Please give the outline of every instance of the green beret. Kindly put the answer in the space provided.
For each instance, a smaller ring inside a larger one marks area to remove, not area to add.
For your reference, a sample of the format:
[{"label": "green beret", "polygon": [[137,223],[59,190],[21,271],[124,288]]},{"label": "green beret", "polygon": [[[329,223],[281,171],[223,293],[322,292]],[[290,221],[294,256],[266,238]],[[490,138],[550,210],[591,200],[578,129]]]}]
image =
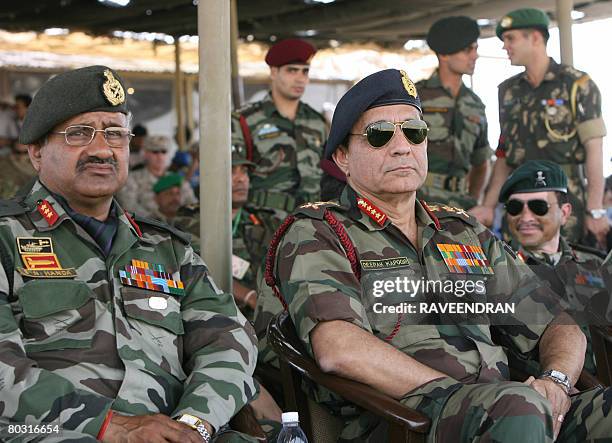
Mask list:
[{"label": "green beret", "polygon": [[232,161],[231,166],[237,166],[244,165],[255,168],[256,164],[248,160],[245,149],[242,145],[232,145]]},{"label": "green beret", "polygon": [[502,39],[503,32],[510,30],[517,29],[534,28],[542,30],[547,38],[549,34],[548,32],[549,20],[548,16],[543,10],[532,8],[525,8],[512,11],[503,17],[497,24],[496,31],[498,38]]},{"label": "green beret", "polygon": [[499,201],[503,203],[513,194],[518,193],[522,193],[546,191],[557,191],[567,193],[568,181],[566,174],[563,170],[557,163],[546,160],[531,160],[518,167],[508,178],[500,190]]},{"label": "green beret", "polygon": [[454,16],[442,18],[434,23],[429,30],[427,37],[427,42],[430,48],[436,53],[445,55],[449,54],[453,54],[464,49],[476,41],[480,35],[480,31],[476,21],[466,16]]},{"label": "green beret", "polygon": [[178,187],[182,186],[183,178],[180,174],[173,173],[165,175],[158,179],[153,188],[154,193],[157,194],[171,188],[176,186]]},{"label": "green beret", "polygon": [[20,143],[25,144],[35,143],[49,133],[49,131],[57,125],[79,114],[96,111],[128,113],[126,94],[123,82],[116,72],[105,66],[90,66],[59,74],[45,82],[35,96],[27,111],[19,137]]}]

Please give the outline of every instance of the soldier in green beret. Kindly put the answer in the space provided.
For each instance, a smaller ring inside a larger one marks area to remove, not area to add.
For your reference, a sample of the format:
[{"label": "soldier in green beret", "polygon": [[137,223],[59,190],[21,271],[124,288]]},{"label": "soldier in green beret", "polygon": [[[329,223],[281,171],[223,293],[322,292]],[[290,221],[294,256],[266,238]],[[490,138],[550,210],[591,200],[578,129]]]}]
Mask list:
[{"label": "soldier in green beret", "polygon": [[28,194],[0,205],[0,440],[4,442],[25,441],[7,424],[49,425],[44,441],[201,443],[228,438],[240,439],[242,434],[225,432],[229,420],[257,394],[253,376],[256,358],[253,329],[235,305],[232,296],[218,290],[202,260],[189,245],[189,237],[163,223],[130,215],[113,197],[128,179],[130,116],[124,82],[114,70],[104,66],[92,66],[61,73],[45,83],[37,93],[25,117],[19,142],[28,145],[29,155],[39,177]]},{"label": "soldier in green beret", "polygon": [[270,69],[270,90],[263,100],[246,105],[232,114],[232,144],[243,148],[249,161],[253,161],[256,165],[251,173],[251,188],[249,201],[256,206],[269,207],[284,211],[292,211],[298,203],[319,198],[321,171],[319,165],[327,132],[325,117],[301,100],[309,81],[310,62],[317,50],[309,43],[300,39],[287,39],[278,42],[269,49],[265,59]]},{"label": "soldier in green beret", "polygon": [[609,229],[603,204],[604,186],[602,140],[606,133],[601,111],[601,95],[596,85],[587,74],[572,67],[558,63],[546,54],[549,19],[545,12],[538,9],[527,8],[514,11],[501,18],[497,26],[497,36],[503,41],[512,65],[525,66],[525,71],[506,80],[499,85],[500,138],[496,154],[497,158],[483,205],[473,209],[472,213],[483,223],[490,226],[501,187],[512,170],[529,160],[549,160],[558,163],[568,176],[568,194],[573,210],[564,228],[564,232],[569,240],[604,248],[606,234]]},{"label": "soldier in green beret", "polygon": [[477,58],[479,30],[476,20],[463,16],[442,18],[433,24],[427,35],[427,42],[438,58],[438,67],[431,77],[416,84],[423,107],[423,118],[429,125],[428,142],[428,174],[424,185],[419,189],[419,197],[427,201],[457,206],[467,210],[476,205],[482,195],[492,154],[487,137],[487,123],[484,105],[478,96],[469,88],[465,86],[462,80],[463,75],[473,75]]},{"label": "soldier in green beret", "polygon": [[[505,205],[507,222],[512,237],[511,245],[518,253],[520,258],[541,278],[549,282],[553,290],[560,296],[563,307],[583,319],[588,317],[592,299],[606,290],[600,269],[602,264],[603,254],[599,251],[579,245],[571,244],[561,233],[561,227],[567,223],[573,209],[568,199],[568,182],[566,174],[558,164],[543,160],[525,162],[511,174],[501,189],[499,201]],[[591,344],[589,329],[586,325],[581,327],[588,340],[584,368],[592,374],[596,374],[596,367]],[[535,376],[540,370],[537,365],[528,371]]]},{"label": "soldier in green beret", "polygon": [[170,173],[163,176],[157,181],[153,187],[153,191],[155,195],[155,202],[157,206],[152,215],[153,218],[163,221],[171,226],[175,224],[178,211],[181,206],[182,186],[184,179],[182,175],[175,173]]}]

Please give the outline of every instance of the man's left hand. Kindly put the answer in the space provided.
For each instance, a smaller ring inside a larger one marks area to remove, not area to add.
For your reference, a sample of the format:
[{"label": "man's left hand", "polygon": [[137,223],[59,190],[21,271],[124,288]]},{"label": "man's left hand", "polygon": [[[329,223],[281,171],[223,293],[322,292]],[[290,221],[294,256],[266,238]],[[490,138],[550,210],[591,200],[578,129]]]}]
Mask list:
[{"label": "man's left hand", "polygon": [[551,403],[553,418],[553,424],[554,438],[556,439],[559,433],[567,412],[571,406],[571,402],[569,396],[563,388],[558,384],[548,378],[536,379],[530,377],[524,383],[529,385],[545,398]]},{"label": "man's left hand", "polygon": [[598,219],[595,219],[590,216],[585,216],[585,228],[594,234],[597,241],[598,247],[607,250],[606,240],[606,236],[610,227],[609,222],[607,217],[602,217]]}]

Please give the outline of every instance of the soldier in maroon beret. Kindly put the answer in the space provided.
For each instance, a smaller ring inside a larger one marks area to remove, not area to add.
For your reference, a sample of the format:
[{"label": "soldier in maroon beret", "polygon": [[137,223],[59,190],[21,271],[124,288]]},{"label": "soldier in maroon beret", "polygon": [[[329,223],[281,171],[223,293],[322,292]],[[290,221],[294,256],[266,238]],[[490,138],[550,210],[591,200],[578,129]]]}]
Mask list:
[{"label": "soldier in maroon beret", "polygon": [[309,81],[309,63],[317,50],[309,43],[299,39],[285,39],[270,47],[265,59],[270,68],[271,83],[269,92],[263,100],[249,104],[234,113],[232,123],[232,145],[245,149],[248,159],[256,165],[251,175],[251,192],[249,198],[250,203],[285,211],[291,211],[300,203],[319,200],[321,171],[319,164],[327,133],[327,126],[323,116],[301,100]]}]

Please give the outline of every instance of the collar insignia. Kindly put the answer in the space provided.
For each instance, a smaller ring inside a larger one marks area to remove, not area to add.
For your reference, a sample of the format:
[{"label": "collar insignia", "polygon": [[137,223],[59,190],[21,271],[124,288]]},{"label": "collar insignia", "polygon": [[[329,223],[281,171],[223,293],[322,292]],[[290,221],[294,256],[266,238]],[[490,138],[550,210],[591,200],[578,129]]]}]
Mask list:
[{"label": "collar insignia", "polygon": [[111,105],[116,106],[124,103],[125,99],[125,93],[122,86],[120,82],[116,79],[111,71],[107,69],[104,72],[104,76],[107,78],[103,84],[103,91],[104,95],[107,100]]},{"label": "collar insignia", "polygon": [[185,295],[184,285],[181,280],[174,280],[171,274],[166,271],[164,265],[158,264],[151,264],[145,261],[132,259],[130,264],[119,270],[119,276],[120,280],[123,285],[136,287],[178,296]]},{"label": "collar insignia", "polygon": [[47,222],[49,226],[53,226],[59,218],[58,214],[48,200],[44,199],[46,200],[41,200],[37,202],[37,210],[43,217]]},{"label": "collar insignia", "polygon": [[478,274],[493,275],[494,272],[490,265],[488,260],[480,246],[457,244],[444,244],[440,243],[436,245],[447,267],[451,273],[464,274]]},{"label": "collar insignia", "polygon": [[369,201],[363,197],[359,197],[357,201],[357,205],[359,209],[367,215],[379,225],[383,226],[387,218],[386,214]]},{"label": "collar insignia", "polygon": [[405,71],[401,70],[400,72],[403,85],[408,94],[416,99],[417,97],[417,90],[414,84],[410,79]]}]

